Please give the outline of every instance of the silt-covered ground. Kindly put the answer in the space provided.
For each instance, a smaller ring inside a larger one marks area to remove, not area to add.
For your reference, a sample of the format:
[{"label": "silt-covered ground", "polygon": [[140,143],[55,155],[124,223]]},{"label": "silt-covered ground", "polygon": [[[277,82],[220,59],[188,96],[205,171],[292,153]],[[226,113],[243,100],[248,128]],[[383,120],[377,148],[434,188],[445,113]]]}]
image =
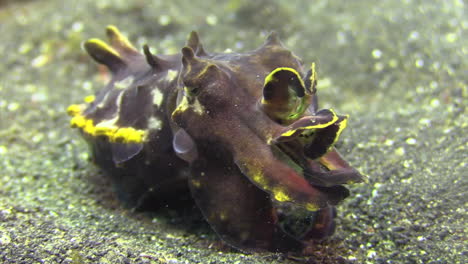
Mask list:
[{"label": "silt-covered ground", "polygon": [[466,110],[468,78],[468,21],[466,1],[298,1],[294,3],[283,1],[115,1],[97,0],[65,1],[49,0],[45,1],[0,1],[0,260],[4,263],[292,263],[296,261],[277,254],[243,254],[220,246],[215,235],[196,213],[165,210],[153,214],[135,212],[121,205],[98,170],[90,164],[86,145],[68,125],[65,109],[103,86],[102,75],[80,47],[82,41],[92,37],[104,38],[104,27],[109,24],[115,24],[139,47],[147,43],[160,54],[179,52],[189,32],[197,29],[207,50],[219,52],[229,48],[235,51],[247,51],[259,46],[269,31],[276,30],[285,44],[307,63],[315,61],[318,65],[320,105],[351,116],[338,148],[354,166],[369,177],[369,183],[351,187],[351,196],[338,207],[338,229],[333,237],[317,243],[315,254],[300,260],[314,263],[468,263],[466,214],[468,121]]}]

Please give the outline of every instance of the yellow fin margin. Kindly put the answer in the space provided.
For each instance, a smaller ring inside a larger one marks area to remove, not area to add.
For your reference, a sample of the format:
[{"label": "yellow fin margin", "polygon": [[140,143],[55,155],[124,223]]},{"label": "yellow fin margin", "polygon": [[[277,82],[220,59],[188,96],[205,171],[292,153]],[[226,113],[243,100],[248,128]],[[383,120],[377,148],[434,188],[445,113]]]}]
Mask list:
[{"label": "yellow fin margin", "polygon": [[134,127],[119,127],[112,125],[105,125],[99,124],[95,125],[92,119],[88,119],[81,114],[83,109],[83,105],[71,105],[67,108],[67,112],[72,118],[70,121],[70,126],[73,128],[79,128],[85,133],[94,137],[103,136],[107,137],[110,142],[117,143],[140,143],[144,142],[147,136],[147,131],[133,128]]}]

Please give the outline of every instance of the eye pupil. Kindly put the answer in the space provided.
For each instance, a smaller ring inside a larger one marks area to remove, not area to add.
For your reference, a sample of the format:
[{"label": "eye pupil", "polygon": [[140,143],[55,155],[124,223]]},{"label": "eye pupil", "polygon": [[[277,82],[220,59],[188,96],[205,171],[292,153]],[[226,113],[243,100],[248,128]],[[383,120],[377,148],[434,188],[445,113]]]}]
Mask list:
[{"label": "eye pupil", "polygon": [[193,95],[197,95],[198,94],[200,89],[197,87],[191,89],[191,94]]},{"label": "eye pupil", "polygon": [[186,95],[191,96],[197,96],[200,92],[201,90],[199,86],[195,86],[188,85],[184,86],[184,91]]}]

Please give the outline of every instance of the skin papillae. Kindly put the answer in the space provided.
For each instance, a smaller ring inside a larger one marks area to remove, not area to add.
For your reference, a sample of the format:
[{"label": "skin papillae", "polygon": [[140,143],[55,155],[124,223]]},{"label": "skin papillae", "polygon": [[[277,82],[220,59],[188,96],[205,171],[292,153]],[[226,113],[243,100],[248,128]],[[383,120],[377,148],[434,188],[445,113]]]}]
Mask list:
[{"label": "skin papillae", "polygon": [[[350,194],[343,184],[363,182],[364,177],[344,160],[333,146],[346,125],[348,117],[336,114],[332,109],[318,109],[316,93],[317,77],[314,64],[304,67],[298,57],[284,47],[275,33],[270,34],[262,46],[253,51],[242,53],[209,53],[204,50],[197,34],[193,31],[179,54],[154,56],[146,45],[141,53],[113,26],[108,26],[107,33],[109,44],[96,38],[86,41],[83,47],[95,61],[107,67],[113,76],[108,84],[94,95],[86,97],[83,104],[72,105],[68,108],[72,127],[78,128],[81,134],[89,144],[94,162],[111,178],[121,198],[134,206],[145,204],[162,205],[187,194],[191,195],[208,223],[225,242],[238,249],[250,252],[266,250],[286,252],[302,250],[314,240],[333,234],[334,226],[335,206]],[[290,234],[278,219],[287,218],[291,208],[300,208],[308,219],[312,219],[300,234]]]}]

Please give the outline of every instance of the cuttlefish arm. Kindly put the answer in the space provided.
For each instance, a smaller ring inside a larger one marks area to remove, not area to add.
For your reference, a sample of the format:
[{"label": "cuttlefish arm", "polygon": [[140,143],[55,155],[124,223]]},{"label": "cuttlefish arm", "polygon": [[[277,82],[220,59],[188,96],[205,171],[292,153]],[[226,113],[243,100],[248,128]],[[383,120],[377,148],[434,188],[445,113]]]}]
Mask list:
[{"label": "cuttlefish arm", "polygon": [[[334,148],[333,148],[321,157],[316,161],[310,161],[308,168],[304,172],[304,173],[311,183],[315,185],[327,187],[344,184],[348,184],[364,182],[367,180],[365,176],[361,174],[355,169],[348,164],[342,157],[340,153]],[[328,171],[324,171],[317,166],[317,163],[319,163],[329,170]]]},{"label": "cuttlefish arm", "polygon": [[256,251],[263,250],[287,252],[302,249],[303,244],[280,229],[277,225],[276,214],[268,194],[254,186],[239,170],[233,162],[229,165],[213,156],[208,157],[202,154],[192,162],[189,183],[192,195],[207,221],[223,240],[234,247],[244,251]]},{"label": "cuttlefish arm", "polygon": [[[298,164],[303,168],[303,173],[310,183],[317,186],[328,187],[344,184],[363,182],[363,176],[345,161],[333,146],[338,140],[341,133],[346,126],[348,116],[338,116],[331,110],[325,109],[319,111],[315,114],[301,118],[283,129],[275,139],[274,143],[278,145],[280,149],[287,152],[294,160]],[[326,170],[317,165],[317,161],[324,166]]]},{"label": "cuttlefish arm", "polygon": [[[280,202],[289,202],[294,203],[310,211],[315,211],[321,208],[336,204],[345,198],[348,194],[346,188],[334,187],[323,191],[313,186],[302,176],[301,171],[298,171],[279,158],[275,156],[270,145],[267,144],[257,137],[252,136],[250,137],[243,137],[238,144],[234,144],[233,155],[236,164],[244,175],[248,177],[251,182],[261,189],[269,193],[271,197]],[[255,146],[255,153],[251,152],[249,146]]]},{"label": "cuttlefish arm", "polygon": [[274,143],[289,141],[294,139],[299,136],[308,134],[308,131],[312,133],[317,130],[327,128],[335,124],[341,117],[336,115],[334,111],[330,109],[323,109],[318,112],[314,115],[309,115],[301,118],[295,121],[291,124],[278,130],[274,138]]},{"label": "cuttlefish arm", "polygon": [[190,164],[189,186],[192,196],[208,222],[224,241],[234,247],[244,251],[266,250],[275,251],[289,251],[301,249],[303,244],[280,229],[277,225],[276,213],[268,194],[256,187],[242,174],[234,163],[218,148],[213,148],[213,145],[197,144],[191,136],[183,128],[179,128],[174,132],[173,147],[176,154]]},{"label": "cuttlefish arm", "polygon": [[325,208],[321,209],[314,213],[314,220],[312,224],[307,231],[303,233],[300,237],[301,241],[306,241],[320,239],[330,236],[334,233],[336,225],[334,219],[336,216],[336,207],[330,206]]}]

